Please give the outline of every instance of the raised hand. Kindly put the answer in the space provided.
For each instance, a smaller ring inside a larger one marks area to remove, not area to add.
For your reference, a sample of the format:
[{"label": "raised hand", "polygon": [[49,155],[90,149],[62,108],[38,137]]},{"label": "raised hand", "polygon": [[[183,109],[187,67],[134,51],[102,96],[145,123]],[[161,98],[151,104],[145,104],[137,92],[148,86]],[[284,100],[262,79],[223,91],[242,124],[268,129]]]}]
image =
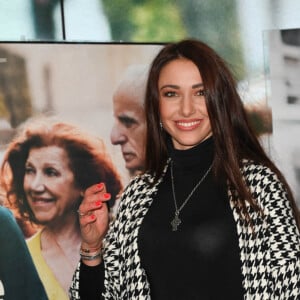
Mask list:
[{"label": "raised hand", "polygon": [[[109,214],[106,202],[111,198],[110,194],[106,192],[106,188],[104,183],[99,183],[88,188],[84,193],[84,197],[82,202],[78,209],[79,219],[82,237],[82,250],[89,252],[96,252],[101,249],[102,241],[108,229],[109,219]],[[89,265],[95,265],[100,263],[102,259],[97,259],[99,260],[85,261],[83,262]]]}]

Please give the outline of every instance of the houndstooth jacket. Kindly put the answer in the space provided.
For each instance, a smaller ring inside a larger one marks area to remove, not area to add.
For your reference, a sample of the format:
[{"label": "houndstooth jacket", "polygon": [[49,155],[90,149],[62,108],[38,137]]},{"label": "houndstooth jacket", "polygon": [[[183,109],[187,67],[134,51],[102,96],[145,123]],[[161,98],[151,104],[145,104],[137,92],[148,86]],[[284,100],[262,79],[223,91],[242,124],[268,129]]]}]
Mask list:
[{"label": "houndstooth jacket", "polygon": [[[248,207],[253,223],[253,229],[239,216],[237,208],[233,199],[233,194],[229,189],[228,194],[237,228],[242,266],[243,286],[245,291],[244,299],[250,300],[275,300],[300,299],[300,237],[284,187],[276,175],[269,168],[246,161],[242,169],[242,173],[253,195],[263,210],[264,216]],[[159,183],[162,179],[150,189],[147,180],[154,180],[147,174],[133,179],[123,193],[117,216],[110,228],[105,241],[103,258],[105,262],[105,289],[102,298],[99,294],[99,299],[133,300],[150,299],[150,288],[145,271],[142,267],[138,251],[138,231],[143,219],[151,204]],[[80,263],[79,263],[70,288],[70,296],[72,300],[80,299],[79,292],[79,285]]]}]

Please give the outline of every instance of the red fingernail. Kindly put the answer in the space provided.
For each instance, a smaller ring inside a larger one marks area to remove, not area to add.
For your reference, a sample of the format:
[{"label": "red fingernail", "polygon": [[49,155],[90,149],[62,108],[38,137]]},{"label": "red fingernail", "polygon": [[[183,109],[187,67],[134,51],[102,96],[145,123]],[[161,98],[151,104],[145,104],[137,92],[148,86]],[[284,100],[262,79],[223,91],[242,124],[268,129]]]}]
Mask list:
[{"label": "red fingernail", "polygon": [[98,183],[97,186],[97,188],[102,189],[104,185],[103,183]]},{"label": "red fingernail", "polygon": [[95,215],[91,215],[90,218],[91,220],[95,220],[96,216],[95,218]]},{"label": "red fingernail", "polygon": [[95,202],[95,204],[97,207],[101,207],[102,206],[102,202],[103,201],[99,200]]},{"label": "red fingernail", "polygon": [[103,195],[104,199],[108,200],[109,199],[111,198],[111,194],[109,193],[104,193]]}]

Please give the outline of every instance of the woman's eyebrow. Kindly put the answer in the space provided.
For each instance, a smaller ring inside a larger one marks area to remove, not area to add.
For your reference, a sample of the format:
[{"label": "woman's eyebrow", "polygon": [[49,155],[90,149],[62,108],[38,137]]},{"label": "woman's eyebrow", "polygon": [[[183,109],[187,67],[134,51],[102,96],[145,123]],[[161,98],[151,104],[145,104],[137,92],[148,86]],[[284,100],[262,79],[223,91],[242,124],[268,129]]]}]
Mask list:
[{"label": "woman's eyebrow", "polygon": [[172,88],[177,89],[181,88],[177,85],[169,84],[165,85],[164,84],[161,88],[160,86],[160,90],[164,89],[165,88]]},{"label": "woman's eyebrow", "polygon": [[193,90],[194,89],[199,88],[204,86],[203,83],[197,83],[199,84],[192,85]]},{"label": "woman's eyebrow", "polygon": [[[164,85],[159,89],[161,90],[165,88],[168,88],[179,89],[181,88],[177,85],[169,84],[165,85]],[[192,84],[192,89],[194,89],[199,88],[204,86],[203,83],[198,83],[193,85]]]},{"label": "woman's eyebrow", "polygon": [[[163,85],[160,89],[161,90],[166,88],[179,89],[180,89],[180,86],[173,84],[165,84],[167,85]],[[202,87],[204,86],[202,82],[201,83],[197,83],[192,85],[192,89],[198,89],[196,88]]]}]

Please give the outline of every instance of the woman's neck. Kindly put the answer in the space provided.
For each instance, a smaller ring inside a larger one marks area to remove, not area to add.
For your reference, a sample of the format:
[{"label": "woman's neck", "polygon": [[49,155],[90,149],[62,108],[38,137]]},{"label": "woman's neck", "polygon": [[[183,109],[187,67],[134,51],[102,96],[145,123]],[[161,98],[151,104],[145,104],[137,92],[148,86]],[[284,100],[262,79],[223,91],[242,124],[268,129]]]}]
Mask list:
[{"label": "woman's neck", "polygon": [[41,233],[41,248],[42,254],[45,260],[55,276],[65,291],[68,292],[69,284],[72,278],[73,273],[80,258],[79,253],[81,242],[81,237],[79,227],[75,222],[68,222],[65,224],[60,224],[60,227],[56,226],[45,226]]}]

